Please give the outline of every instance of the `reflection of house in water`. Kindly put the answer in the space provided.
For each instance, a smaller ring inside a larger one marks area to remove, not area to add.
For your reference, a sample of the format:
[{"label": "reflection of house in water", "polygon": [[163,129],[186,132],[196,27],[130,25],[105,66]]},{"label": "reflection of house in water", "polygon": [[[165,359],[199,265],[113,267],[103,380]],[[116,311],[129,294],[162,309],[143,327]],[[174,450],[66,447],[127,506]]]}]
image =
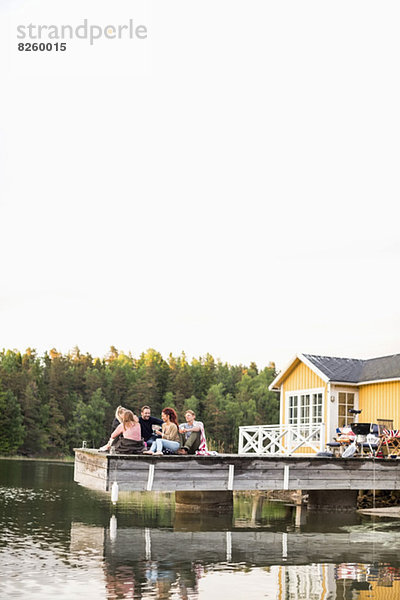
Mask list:
[{"label": "reflection of house in water", "polygon": [[355,597],[359,600],[394,600],[400,598],[400,568],[387,565],[388,564],[369,564],[346,563],[338,565],[335,569],[335,577],[337,580],[337,587],[340,592],[337,596],[337,600],[343,600],[352,599]]},{"label": "reflection of house in water", "polygon": [[279,570],[279,594],[276,600],[398,600],[400,596],[400,569],[383,564],[374,565],[351,563],[342,563],[338,565],[328,564],[319,564],[299,566],[295,565],[275,567]]},{"label": "reflection of house in water", "polygon": [[335,582],[333,576],[333,565],[311,564],[313,565],[289,566],[283,566],[277,567],[279,570],[279,600],[332,600],[336,597],[334,593],[335,587]]},{"label": "reflection of house in water", "polygon": [[[185,523],[175,523],[175,528],[163,528],[117,527],[116,518],[112,517],[109,527],[94,527],[74,522],[71,531],[71,555],[77,567],[82,566],[93,581],[101,582],[107,598],[144,598],[206,599],[228,597],[232,600],[261,597],[267,600],[398,600],[400,596],[400,570],[396,562],[396,544],[392,530],[371,531],[353,526],[347,530],[318,532],[312,531],[275,531],[259,528],[232,528],[226,531],[188,531]],[[218,584],[222,588],[218,596]]]}]

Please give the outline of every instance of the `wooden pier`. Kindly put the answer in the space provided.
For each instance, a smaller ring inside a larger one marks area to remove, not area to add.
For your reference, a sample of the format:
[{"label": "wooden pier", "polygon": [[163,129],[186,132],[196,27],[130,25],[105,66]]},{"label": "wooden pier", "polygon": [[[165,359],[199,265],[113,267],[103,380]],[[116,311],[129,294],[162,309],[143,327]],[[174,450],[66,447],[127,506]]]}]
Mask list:
[{"label": "wooden pier", "polygon": [[[296,490],[325,492],[336,490],[343,492],[362,489],[391,490],[400,489],[400,461],[387,459],[300,457],[277,457],[249,455],[185,456],[172,455],[162,456],[140,455],[136,456],[104,454],[92,449],[75,449],[75,481],[88,488],[109,491],[115,481],[121,491],[205,492],[217,492],[259,490]],[[326,501],[321,494],[322,502]]]}]

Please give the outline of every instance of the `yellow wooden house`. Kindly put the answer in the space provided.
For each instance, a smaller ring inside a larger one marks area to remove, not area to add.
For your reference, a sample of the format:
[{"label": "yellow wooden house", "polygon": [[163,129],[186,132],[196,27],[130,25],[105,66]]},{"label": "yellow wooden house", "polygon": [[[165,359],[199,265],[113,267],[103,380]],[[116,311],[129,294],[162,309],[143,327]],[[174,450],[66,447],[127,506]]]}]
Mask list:
[{"label": "yellow wooden house", "polygon": [[[376,423],[378,419],[393,419],[393,428],[400,428],[400,354],[368,359],[341,358],[306,354],[297,354],[277,376],[271,384],[270,389],[280,393],[280,428],[287,427],[298,440],[306,440],[301,447],[302,452],[308,447],[309,451],[321,449],[333,438],[337,427],[342,427],[353,421],[348,409],[357,409],[362,411],[359,421]],[[316,439],[320,442],[318,447],[313,443]],[[286,446],[289,435],[286,433]],[[300,438],[295,432],[301,432]]]}]

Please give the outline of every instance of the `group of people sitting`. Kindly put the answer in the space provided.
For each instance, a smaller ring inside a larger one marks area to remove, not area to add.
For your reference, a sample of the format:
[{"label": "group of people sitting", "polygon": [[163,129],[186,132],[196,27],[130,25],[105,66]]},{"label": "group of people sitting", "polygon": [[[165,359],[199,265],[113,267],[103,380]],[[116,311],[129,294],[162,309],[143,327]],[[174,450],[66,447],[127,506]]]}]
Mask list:
[{"label": "group of people sitting", "polygon": [[131,410],[119,406],[116,410],[111,436],[106,445],[100,448],[100,451],[108,451],[112,449],[119,454],[147,454],[151,455],[174,454],[184,455],[191,454],[208,454],[203,422],[196,420],[196,414],[190,409],[185,412],[186,423],[178,424],[177,413],[173,408],[167,407],[162,410],[161,419],[151,416],[151,410],[149,406],[143,406],[141,410],[141,416],[137,417]]}]

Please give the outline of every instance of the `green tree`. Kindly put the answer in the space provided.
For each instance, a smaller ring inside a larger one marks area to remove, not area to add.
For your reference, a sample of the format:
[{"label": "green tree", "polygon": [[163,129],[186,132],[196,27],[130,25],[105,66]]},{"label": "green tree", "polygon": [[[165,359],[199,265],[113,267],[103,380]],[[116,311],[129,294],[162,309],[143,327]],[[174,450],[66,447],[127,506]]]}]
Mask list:
[{"label": "green tree", "polygon": [[169,391],[167,392],[166,392],[164,396],[162,408],[168,407],[173,408],[178,412],[177,409],[173,392]]},{"label": "green tree", "polygon": [[95,447],[99,446],[104,439],[109,437],[107,435],[108,428],[105,422],[106,411],[109,406],[101,391],[100,387],[92,395],[88,404],[85,404],[82,400],[78,400],[73,415],[74,433],[75,445],[80,445],[81,441],[86,440]]},{"label": "green tree", "polygon": [[139,407],[145,404],[150,405],[152,410],[153,414],[159,414],[161,410],[164,396],[168,390],[169,368],[166,362],[158,352],[153,349],[149,349],[146,353],[142,353],[139,359],[136,361],[137,375],[134,392],[137,403]]},{"label": "green tree", "polygon": [[67,431],[66,422],[64,416],[60,409],[56,399],[54,397],[50,397],[48,404],[42,405],[41,416],[42,416],[45,451],[46,454],[50,456],[62,456],[68,453],[67,435],[68,429]]},{"label": "green tree", "polygon": [[257,409],[256,412],[257,415],[254,424],[279,424],[279,395],[275,392],[270,391],[268,387],[275,377],[276,375],[275,366],[271,367],[267,367],[260,372],[258,376],[254,378],[253,383],[252,395],[256,402]]},{"label": "green tree", "polygon": [[235,397],[237,404],[240,406],[242,418],[240,425],[253,425],[257,419],[257,409],[253,394],[254,386],[254,378],[246,373],[237,384],[237,391]]},{"label": "green tree", "polygon": [[199,359],[192,358],[190,373],[191,373],[193,384],[193,392],[196,397],[203,400],[206,396],[211,386],[217,382],[217,372],[215,360],[208,352],[205,358],[200,357]]},{"label": "green tree", "polygon": [[173,391],[176,409],[179,413],[183,410],[185,399],[191,396],[193,392],[193,383],[190,371],[190,366],[183,351],[179,357],[174,357],[170,353],[168,362],[169,368],[169,388]]},{"label": "green tree", "polygon": [[73,408],[73,401],[74,395],[73,372],[71,368],[70,360],[53,348],[48,355],[50,359],[47,363],[47,385],[48,397],[52,399],[51,407],[56,407],[62,414],[64,422],[69,422],[72,416]]},{"label": "green tree", "polygon": [[187,411],[187,410],[191,410],[195,413],[197,418],[200,419],[201,416],[199,411],[200,409],[200,402],[193,394],[191,397],[186,399],[184,403],[183,413]]},{"label": "green tree", "polygon": [[214,446],[221,451],[226,448],[229,443],[230,428],[228,412],[226,410],[226,405],[230,400],[230,395],[225,396],[222,383],[211,385],[205,401],[203,417],[207,438],[214,440]]},{"label": "green tree", "polygon": [[38,455],[45,450],[46,442],[46,437],[43,432],[42,425],[42,419],[40,399],[37,392],[37,388],[34,382],[32,382],[27,385],[24,396],[22,408],[23,414],[23,422],[25,433],[24,442],[22,448],[22,452],[30,456]]},{"label": "green tree", "polygon": [[11,455],[16,453],[23,443],[25,430],[23,426],[23,419],[19,403],[14,395],[9,389],[0,393],[0,453],[6,455]]}]

